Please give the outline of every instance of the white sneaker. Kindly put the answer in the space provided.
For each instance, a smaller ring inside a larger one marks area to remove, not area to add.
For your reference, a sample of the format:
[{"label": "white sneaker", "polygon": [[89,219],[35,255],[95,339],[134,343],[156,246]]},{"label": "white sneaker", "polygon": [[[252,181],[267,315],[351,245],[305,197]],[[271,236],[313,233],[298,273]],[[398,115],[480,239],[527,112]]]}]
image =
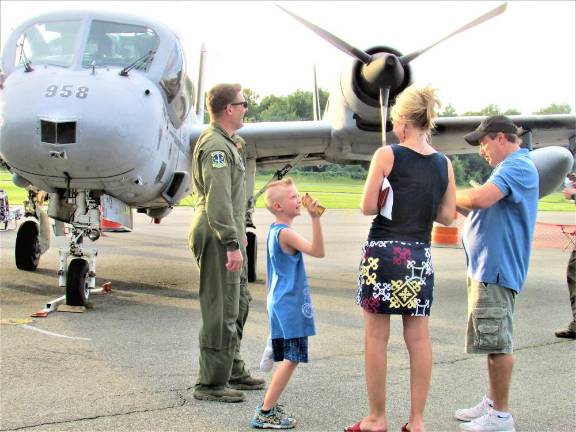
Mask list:
[{"label": "white sneaker", "polygon": [[265,372],[269,372],[272,370],[274,363],[273,354],[273,350],[271,346],[272,345],[267,345],[263,352],[259,367],[260,371]]},{"label": "white sneaker", "polygon": [[455,418],[462,421],[471,421],[484,415],[488,413],[488,410],[492,407],[491,402],[485,395],[481,402],[475,406],[470,408],[460,409],[455,412]]},{"label": "white sneaker", "polygon": [[515,426],[513,418],[511,414],[504,418],[501,417],[496,414],[493,409],[489,409],[488,413],[469,422],[459,424],[462,431],[473,432],[515,432]]}]

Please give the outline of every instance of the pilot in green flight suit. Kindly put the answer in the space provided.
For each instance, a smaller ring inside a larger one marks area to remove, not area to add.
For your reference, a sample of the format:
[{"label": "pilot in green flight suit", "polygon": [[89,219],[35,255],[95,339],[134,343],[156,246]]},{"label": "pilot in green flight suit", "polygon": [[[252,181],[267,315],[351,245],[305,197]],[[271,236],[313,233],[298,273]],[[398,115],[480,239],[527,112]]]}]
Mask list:
[{"label": "pilot in green flight suit", "polygon": [[242,120],[246,111],[240,85],[221,84],[210,90],[207,101],[212,123],[200,136],[195,146],[192,162],[193,186],[196,197],[196,208],[190,229],[189,242],[200,270],[199,293],[202,321],[199,337],[200,352],[199,363],[199,374],[194,393],[194,398],[227,402],[238,402],[244,400],[244,393],[238,390],[262,389],[265,381],[250,377],[239,352],[243,329],[248,313],[250,294],[247,286],[245,232],[246,197],[245,164],[241,138],[234,133],[243,125]]}]

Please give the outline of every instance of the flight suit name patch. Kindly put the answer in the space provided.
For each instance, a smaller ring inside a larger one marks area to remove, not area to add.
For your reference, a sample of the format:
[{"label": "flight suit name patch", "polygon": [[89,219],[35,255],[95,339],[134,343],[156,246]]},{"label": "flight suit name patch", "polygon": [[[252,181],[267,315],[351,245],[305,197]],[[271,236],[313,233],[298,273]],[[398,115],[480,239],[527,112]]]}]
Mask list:
[{"label": "flight suit name patch", "polygon": [[215,152],[211,152],[212,166],[214,168],[222,168],[227,166],[226,158],[224,152],[220,151],[213,151]]}]

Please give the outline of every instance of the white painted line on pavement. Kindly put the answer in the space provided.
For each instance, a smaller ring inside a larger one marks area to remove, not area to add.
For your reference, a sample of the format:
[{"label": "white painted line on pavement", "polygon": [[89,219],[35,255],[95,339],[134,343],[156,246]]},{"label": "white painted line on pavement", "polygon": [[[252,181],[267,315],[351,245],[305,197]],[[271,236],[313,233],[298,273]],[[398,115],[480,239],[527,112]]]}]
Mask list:
[{"label": "white painted line on pavement", "polygon": [[91,341],[91,338],[73,337],[54,333],[37,328],[36,327],[24,324],[25,325],[20,325],[20,327],[31,330],[35,331],[52,336],[63,338],[71,339],[74,340],[78,340]]}]

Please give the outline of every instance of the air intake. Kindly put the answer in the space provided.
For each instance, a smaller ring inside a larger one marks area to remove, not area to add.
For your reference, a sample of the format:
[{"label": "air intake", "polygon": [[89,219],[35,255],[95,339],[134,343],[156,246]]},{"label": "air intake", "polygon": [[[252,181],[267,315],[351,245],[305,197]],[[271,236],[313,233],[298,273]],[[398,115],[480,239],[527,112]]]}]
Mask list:
[{"label": "air intake", "polygon": [[56,144],[71,144],[76,143],[76,122],[56,122],[41,120],[41,141],[45,143]]}]

